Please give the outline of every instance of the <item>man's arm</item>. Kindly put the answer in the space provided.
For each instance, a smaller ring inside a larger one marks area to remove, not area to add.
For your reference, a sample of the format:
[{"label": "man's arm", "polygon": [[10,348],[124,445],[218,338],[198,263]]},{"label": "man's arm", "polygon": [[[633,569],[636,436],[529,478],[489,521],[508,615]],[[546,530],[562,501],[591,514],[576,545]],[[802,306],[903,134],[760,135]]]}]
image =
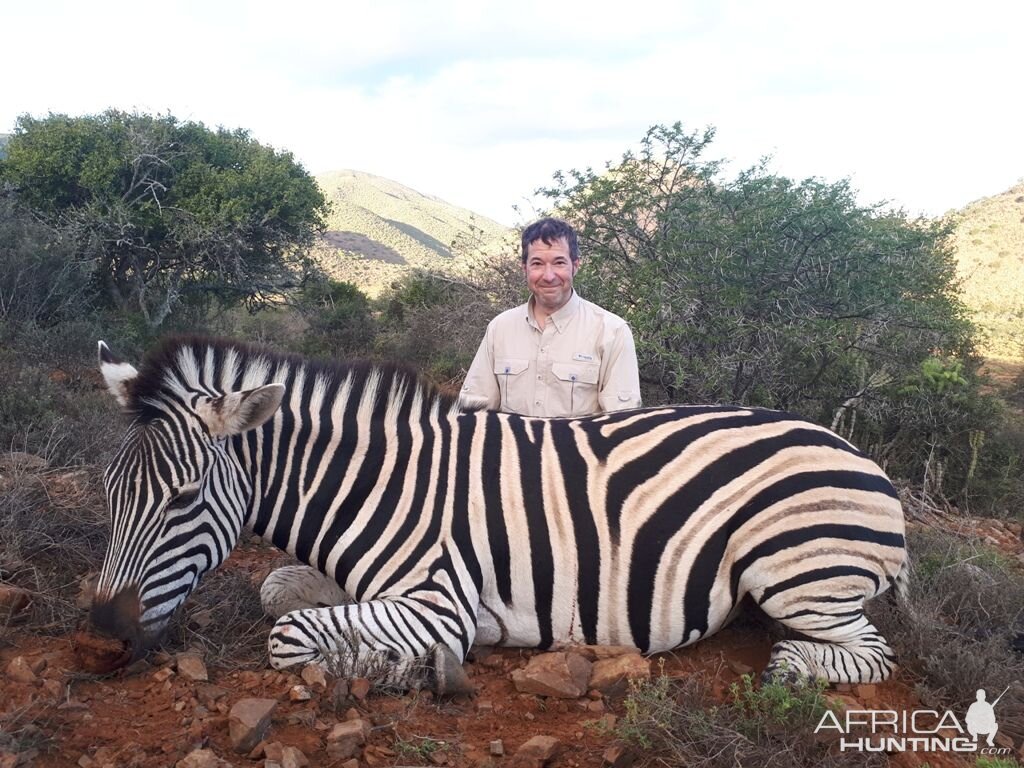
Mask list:
[{"label": "man's arm", "polygon": [[600,390],[598,399],[602,411],[607,412],[640,407],[641,401],[638,366],[634,342],[629,325],[624,324],[613,332],[611,345],[604,353],[602,361],[603,367]]},{"label": "man's arm", "polygon": [[484,408],[495,410],[499,408],[501,399],[497,381],[494,374],[493,359],[491,344],[491,326],[489,325],[468,372],[462,389],[460,393],[460,402],[464,408]]}]

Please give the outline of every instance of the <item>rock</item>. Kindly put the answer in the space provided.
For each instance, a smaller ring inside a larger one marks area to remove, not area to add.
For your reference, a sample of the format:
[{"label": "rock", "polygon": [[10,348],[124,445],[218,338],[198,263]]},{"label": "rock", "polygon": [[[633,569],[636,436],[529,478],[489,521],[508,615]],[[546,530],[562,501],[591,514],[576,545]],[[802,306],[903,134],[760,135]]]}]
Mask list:
[{"label": "rock", "polygon": [[360,768],[358,759],[351,759],[341,764],[341,768]]},{"label": "rock", "polygon": [[166,682],[170,677],[174,675],[174,671],[169,667],[165,667],[156,671],[153,675],[153,680],[158,683]]},{"label": "rock", "polygon": [[572,646],[566,649],[567,652],[577,653],[592,662],[629,654],[638,654],[641,650],[632,646],[612,646],[590,645],[582,645],[578,646]]},{"label": "rock", "polygon": [[484,700],[477,703],[477,711],[481,714],[494,714],[494,705],[492,701],[488,700]]},{"label": "rock", "polygon": [[591,673],[592,664],[581,656],[574,653],[557,652],[542,654],[532,657],[524,670],[515,670],[511,676],[516,689],[520,692],[560,698],[577,698],[585,693],[588,689],[587,683]]},{"label": "rock", "polygon": [[312,710],[303,710],[298,712],[293,713],[288,716],[288,720],[289,724],[303,726],[307,728],[312,728],[316,721],[316,712]]},{"label": "rock", "polygon": [[859,684],[854,686],[853,692],[856,697],[865,702],[874,700],[877,696],[877,686],[873,684]]},{"label": "rock", "polygon": [[349,685],[349,691],[352,697],[359,701],[365,700],[372,686],[369,680],[365,678],[356,678],[351,681]]},{"label": "rock", "polygon": [[34,683],[37,679],[36,674],[32,671],[31,666],[24,656],[16,656],[8,665],[6,669],[6,674],[10,679],[20,683],[27,684]]},{"label": "rock", "polygon": [[335,710],[338,711],[348,702],[350,690],[348,680],[340,679],[335,682],[332,692],[331,697]]},{"label": "rock", "polygon": [[595,713],[601,714],[605,712],[605,703],[601,700],[592,700],[587,703],[587,707],[588,711]]},{"label": "rock", "polygon": [[43,680],[43,689],[50,698],[58,700],[64,697],[64,684],[59,680],[51,679]]},{"label": "rock", "polygon": [[530,739],[519,748],[513,757],[510,764],[516,768],[543,768],[544,764],[555,757],[561,746],[560,742],[555,737],[538,735]]},{"label": "rock", "polygon": [[244,698],[235,703],[230,709],[229,718],[229,733],[234,749],[241,753],[249,752],[265,735],[270,724],[272,714],[277,705],[277,701],[272,699]]},{"label": "rock", "polygon": [[599,721],[604,729],[610,732],[616,728],[618,718],[616,715],[608,713],[601,717]]},{"label": "rock", "polygon": [[228,691],[225,689],[215,685],[202,683],[196,686],[196,695],[198,699],[203,705],[209,709],[216,708],[217,701],[227,695]]},{"label": "rock", "polygon": [[78,768],[95,768],[96,764],[92,758],[87,755],[82,754],[77,762]]},{"label": "rock", "polygon": [[6,584],[0,584],[0,616],[6,616],[10,617],[22,612],[29,605],[31,598],[31,593],[25,589]]},{"label": "rock", "polygon": [[636,761],[636,754],[623,745],[613,745],[606,750],[602,757],[603,761],[602,764],[611,768],[628,768]]},{"label": "rock", "polygon": [[492,756],[504,756],[504,748],[503,743],[501,739],[497,739],[490,742],[489,751]]},{"label": "rock", "polygon": [[289,700],[293,702],[298,702],[309,701],[312,697],[312,693],[308,687],[300,685],[294,685],[289,691]]},{"label": "rock", "polygon": [[326,673],[323,667],[317,664],[305,665],[300,673],[301,679],[310,687],[323,691],[327,686]]},{"label": "rock", "polygon": [[232,764],[218,757],[214,751],[210,749],[196,749],[191,752],[182,759],[175,763],[175,768],[233,768]]},{"label": "rock", "polygon": [[370,723],[361,719],[348,720],[335,724],[326,735],[328,754],[334,759],[347,759],[355,756],[358,749],[364,745],[371,731]]},{"label": "rock", "polygon": [[734,673],[741,676],[754,674],[754,668],[738,660],[729,660],[727,663],[728,668]]},{"label": "rock", "polygon": [[264,755],[268,763],[272,762],[280,766],[280,768],[303,768],[309,765],[309,760],[301,750],[291,746],[284,745],[280,742],[273,742],[265,745],[264,750]]},{"label": "rock", "polygon": [[283,752],[283,758],[281,761],[282,768],[303,768],[309,765],[309,761],[305,754],[299,748],[291,746],[285,746]]},{"label": "rock", "polygon": [[176,666],[178,674],[187,679],[197,682],[205,682],[209,679],[207,670],[203,661],[198,655],[191,653],[183,653],[176,656]]},{"label": "rock", "polygon": [[650,665],[649,661],[636,653],[595,661],[592,670],[589,682],[589,688],[597,690],[608,696],[616,696],[624,694],[628,687],[628,680],[635,679],[650,679]]}]

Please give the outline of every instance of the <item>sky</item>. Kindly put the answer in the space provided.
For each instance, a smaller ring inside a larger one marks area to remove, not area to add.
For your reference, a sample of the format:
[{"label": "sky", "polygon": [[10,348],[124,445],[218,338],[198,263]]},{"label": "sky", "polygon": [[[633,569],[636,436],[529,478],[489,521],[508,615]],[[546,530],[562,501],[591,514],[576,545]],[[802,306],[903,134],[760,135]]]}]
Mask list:
[{"label": "sky", "polygon": [[531,218],[540,203],[532,194],[559,170],[603,166],[636,146],[649,126],[679,121],[690,131],[714,125],[718,133],[706,156],[728,160],[727,175],[770,155],[770,170],[794,178],[850,179],[863,204],[886,202],[913,215],[936,215],[1006,189],[1024,177],[1024,4],[1018,0],[839,2],[638,0],[607,2],[415,0],[248,2],[73,2],[0,0],[3,76],[0,80],[0,133],[11,131],[19,114],[91,114],[110,108],[163,113],[251,132],[261,142],[291,151],[312,173],[349,168],[380,175],[513,226]]}]

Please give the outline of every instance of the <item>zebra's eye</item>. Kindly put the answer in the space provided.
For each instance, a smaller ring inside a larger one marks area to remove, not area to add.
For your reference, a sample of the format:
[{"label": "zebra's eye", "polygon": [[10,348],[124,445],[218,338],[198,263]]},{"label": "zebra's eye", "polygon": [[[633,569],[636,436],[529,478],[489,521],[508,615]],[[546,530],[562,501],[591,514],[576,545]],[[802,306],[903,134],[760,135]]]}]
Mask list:
[{"label": "zebra's eye", "polygon": [[169,509],[183,508],[189,506],[199,497],[200,488],[194,488],[181,491],[173,498],[168,505]]}]

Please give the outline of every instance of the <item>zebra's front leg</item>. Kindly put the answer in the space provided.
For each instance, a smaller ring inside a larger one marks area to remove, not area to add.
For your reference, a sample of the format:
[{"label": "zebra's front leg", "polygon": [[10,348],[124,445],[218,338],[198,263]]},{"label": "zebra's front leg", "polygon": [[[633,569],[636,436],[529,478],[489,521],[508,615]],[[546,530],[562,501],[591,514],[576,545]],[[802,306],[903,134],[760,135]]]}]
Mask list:
[{"label": "zebra's front leg", "polygon": [[462,661],[473,638],[473,618],[451,609],[451,602],[443,597],[418,595],[382,598],[366,602],[330,607],[295,610],[279,618],[269,636],[270,665],[279,669],[297,664],[320,663],[337,676],[345,678],[367,677],[377,688],[406,689],[430,688],[441,694],[470,693],[473,689],[462,667]]}]

